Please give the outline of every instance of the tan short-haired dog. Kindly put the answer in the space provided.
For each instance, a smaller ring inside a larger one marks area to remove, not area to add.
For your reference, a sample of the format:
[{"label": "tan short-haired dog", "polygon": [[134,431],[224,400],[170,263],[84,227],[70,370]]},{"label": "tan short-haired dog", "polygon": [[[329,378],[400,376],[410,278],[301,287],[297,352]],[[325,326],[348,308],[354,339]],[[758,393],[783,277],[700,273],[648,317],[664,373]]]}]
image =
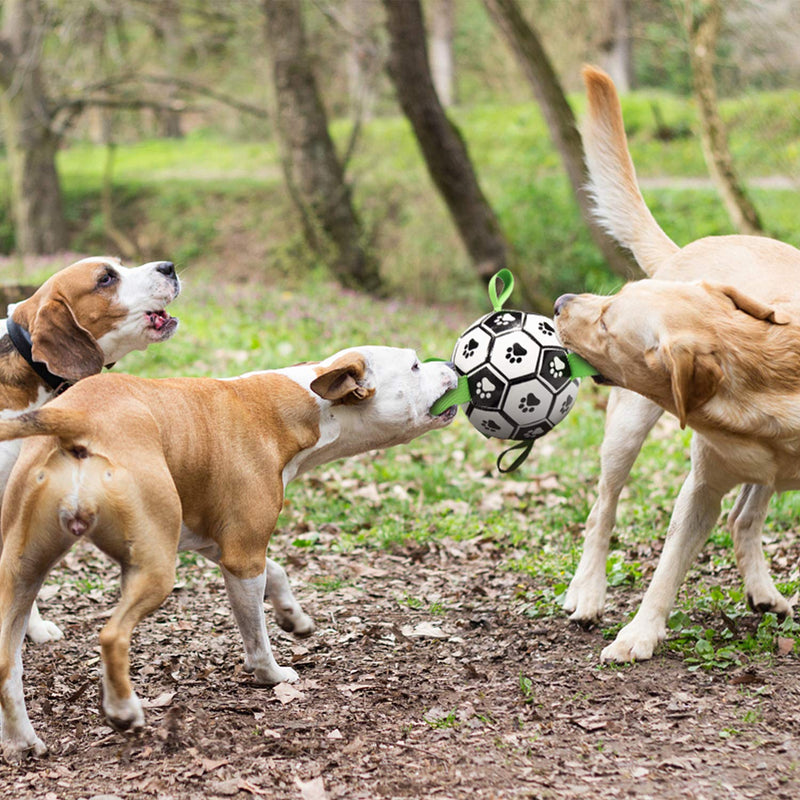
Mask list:
[{"label": "tan short-haired dog", "polygon": [[[800,304],[800,249],[764,236],[708,236],[679,248],[655,221],[642,196],[628,149],[619,97],[609,76],[595,67],[586,67],[583,72],[588,102],[582,133],[591,192],[597,217],[620,244],[630,249],[645,274],[654,279],[683,281],[706,280],[724,284],[768,304],[788,301]],[[601,473],[597,489],[597,498],[586,522],[583,552],[563,604],[573,620],[583,624],[595,623],[603,616],[606,593],[606,565],[619,497],[643,442],[664,411],[660,406],[645,397],[618,387],[611,389],[601,452]],[[762,525],[773,489],[768,486],[748,485],[743,489],[728,518],[737,551],[759,549]],[[749,603],[757,610],[785,613],[787,605],[763,570],[745,572],[745,586]]]},{"label": "tan short-haired dog", "polygon": [[[566,295],[556,300],[556,326],[563,345],[584,357],[613,384],[636,392],[675,414],[682,424],[693,427],[691,470],[679,493],[657,569],[636,616],[601,653],[604,661],[636,661],[650,658],[657,644],[666,637],[666,621],[684,576],[706,540],[719,515],[722,497],[738,483],[757,484],[769,493],[800,488],[800,307],[765,303],[731,287],[705,283],[644,280],[626,285],[616,296]],[[733,539],[737,563],[749,589],[771,597],[771,608],[781,615],[791,614],[791,606],[778,592],[768,572],[759,537]]]},{"label": "tan short-haired dog", "polygon": [[267,546],[283,502],[284,486],[294,477],[319,464],[366,451],[393,446],[447,424],[455,417],[456,406],[436,417],[429,412],[435,400],[458,383],[452,366],[441,362],[421,364],[413,351],[384,347],[360,347],[340,352],[323,362],[221,380],[194,378],[153,380],[109,374],[86,379],[43,409],[0,423],[0,439],[28,437],[10,481],[2,521],[5,544],[0,562],[0,703],[3,712],[2,745],[7,759],[46,751],[27,718],[22,687],[21,647],[28,610],[49,568],[81,537],[86,537],[122,565],[122,598],[100,635],[103,664],[103,707],[110,722],[120,728],[141,728],[145,718],[129,677],[129,645],[134,626],[163,602],[173,585],[177,549],[196,550],[219,563],[246,652],[245,668],[262,684],[296,680],[296,672],[275,662],[268,639],[263,606],[265,592],[291,610],[295,605],[284,572],[266,557]]}]

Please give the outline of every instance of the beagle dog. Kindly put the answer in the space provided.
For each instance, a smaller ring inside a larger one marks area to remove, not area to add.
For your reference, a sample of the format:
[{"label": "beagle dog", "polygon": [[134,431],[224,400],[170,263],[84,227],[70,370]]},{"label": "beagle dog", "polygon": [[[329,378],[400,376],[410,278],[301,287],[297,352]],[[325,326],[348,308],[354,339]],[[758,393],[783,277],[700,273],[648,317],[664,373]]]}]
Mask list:
[{"label": "beagle dog", "polygon": [[435,416],[429,409],[440,396],[458,384],[453,366],[442,362],[420,363],[414,351],[387,347],[357,347],[337,353],[323,362],[243,375],[232,379],[185,378],[152,380],[109,373],[88,378],[43,408],[0,423],[0,439],[35,437],[25,443],[10,481],[2,514],[4,548],[0,562],[0,694],[3,751],[8,759],[46,752],[28,719],[23,697],[21,648],[28,611],[47,572],[79,538],[86,538],[119,562],[122,570],[122,598],[100,634],[103,667],[102,702],[107,719],[119,729],[139,729],[145,724],[141,706],[129,677],[129,644],[135,625],[160,606],[173,587],[177,549],[196,550],[220,565],[232,609],[244,643],[246,669],[263,685],[298,679],[293,668],[278,666],[270,647],[264,615],[265,591],[280,614],[299,610],[282,569],[265,556],[283,501],[285,486],[297,476],[318,465],[355,454],[400,444],[450,423],[458,407]]},{"label": "beagle dog", "polygon": [[[117,258],[94,257],[81,260],[52,275],[28,300],[9,306],[9,318],[0,321],[0,419],[10,419],[38,408],[78,380],[100,372],[105,364],[109,366],[131,351],[145,349],[149,344],[169,339],[177,328],[178,320],[166,313],[165,307],[179,295],[180,283],[172,263],[167,261],[152,262],[133,268],[124,267]],[[62,634],[54,624],[42,620],[34,603],[27,633],[33,641],[42,642],[60,638]],[[5,441],[0,444],[0,501],[21,446],[21,442]]]},{"label": "beagle dog", "polygon": [[[680,584],[719,516],[722,497],[737,484],[752,484],[751,492],[763,488],[766,500],[773,491],[800,490],[800,307],[792,304],[769,304],[729,286],[699,282],[683,282],[648,279],[626,285],[616,296],[564,295],[555,302],[556,326],[563,345],[586,359],[612,384],[635,392],[676,415],[682,426],[689,425],[694,431],[691,449],[691,470],[678,495],[659,563],[636,616],[600,654],[603,661],[627,662],[649,659],[658,643],[666,637],[666,623]],[[783,618],[792,613],[791,604],[778,592],[767,569],[759,536],[733,538],[736,558],[749,597],[760,597],[767,608]],[[760,531],[763,516],[751,524]]]},{"label": "beagle dog", "polygon": [[[630,249],[646,276],[662,280],[691,281],[700,279],[726,284],[765,303],[800,302],[800,249],[767,237],[733,235],[705,237],[680,248],[675,244],[655,221],[641,194],[628,148],[619,98],[611,78],[598,68],[586,66],[583,71],[588,103],[582,134],[589,178],[588,189],[593,198],[596,216],[621,245]],[[596,500],[586,521],[582,555],[565,597],[564,607],[573,620],[584,625],[597,623],[603,617],[606,593],[606,564],[620,494],[647,435],[663,413],[663,408],[645,396],[627,390],[621,385],[611,389],[600,456],[601,470]],[[773,490],[767,485],[747,485],[740,494],[727,520],[738,552],[760,547],[761,528]],[[769,581],[747,581],[748,600],[753,609],[781,611],[785,607]]]}]

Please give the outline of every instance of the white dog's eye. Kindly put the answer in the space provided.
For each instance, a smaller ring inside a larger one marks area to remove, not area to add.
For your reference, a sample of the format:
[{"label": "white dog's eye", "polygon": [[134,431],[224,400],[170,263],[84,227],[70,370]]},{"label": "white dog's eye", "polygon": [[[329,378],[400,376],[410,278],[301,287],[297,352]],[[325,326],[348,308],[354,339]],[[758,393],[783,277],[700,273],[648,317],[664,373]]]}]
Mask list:
[{"label": "white dog's eye", "polygon": [[106,287],[111,285],[118,280],[118,274],[113,270],[109,269],[98,278],[97,285],[99,287]]},{"label": "white dog's eye", "polygon": [[411,370],[416,372],[420,370],[420,364],[419,360],[416,360],[412,366]]}]

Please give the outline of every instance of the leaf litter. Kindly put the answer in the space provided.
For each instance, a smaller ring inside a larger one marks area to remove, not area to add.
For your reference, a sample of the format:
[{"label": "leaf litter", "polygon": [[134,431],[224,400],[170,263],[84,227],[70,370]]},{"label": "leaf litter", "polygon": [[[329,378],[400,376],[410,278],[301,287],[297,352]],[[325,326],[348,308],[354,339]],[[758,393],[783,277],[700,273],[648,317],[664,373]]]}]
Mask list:
[{"label": "leaf litter", "polygon": [[[301,602],[317,622],[317,632],[299,643],[268,621],[278,662],[294,665],[301,682],[262,688],[243,671],[242,650],[218,571],[204,562],[179,565],[177,586],[162,608],[138,627],[132,650],[132,677],[146,709],[146,730],[132,737],[111,730],[99,712],[97,634],[117,598],[115,567],[86,547],[75,548],[44,590],[43,613],[64,628],[65,639],[45,646],[25,646],[26,691],[33,725],[51,748],[50,756],[15,767],[0,765],[0,797],[76,800],[110,793],[119,798],[369,798],[717,798],[796,798],[800,793],[800,664],[787,642],[780,642],[774,659],[732,672],[692,672],[676,655],[662,649],[653,660],[631,667],[599,667],[602,632],[577,628],[561,614],[533,617],[523,596],[534,589],[532,577],[506,569],[510,551],[489,540],[410,542],[387,550],[361,546],[335,553],[336,528],[330,525],[310,548],[292,545],[299,533],[289,527],[278,532],[269,552],[286,563]],[[642,592],[622,584],[609,591],[608,622],[623,622]],[[323,590],[315,580],[332,573],[348,579]],[[739,579],[730,572],[715,577],[730,585]],[[641,557],[655,559],[659,548],[650,546]]]}]

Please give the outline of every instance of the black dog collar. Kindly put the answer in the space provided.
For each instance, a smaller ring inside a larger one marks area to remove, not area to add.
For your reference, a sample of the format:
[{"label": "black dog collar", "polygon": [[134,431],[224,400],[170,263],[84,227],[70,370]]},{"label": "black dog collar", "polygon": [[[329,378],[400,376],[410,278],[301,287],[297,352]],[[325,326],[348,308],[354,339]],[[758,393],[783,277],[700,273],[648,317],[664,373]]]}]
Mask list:
[{"label": "black dog collar", "polygon": [[29,332],[16,323],[10,315],[6,321],[7,332],[12,343],[17,351],[43,381],[58,395],[70,387],[72,382],[51,373],[43,362],[34,360],[32,353],[32,342]]}]

